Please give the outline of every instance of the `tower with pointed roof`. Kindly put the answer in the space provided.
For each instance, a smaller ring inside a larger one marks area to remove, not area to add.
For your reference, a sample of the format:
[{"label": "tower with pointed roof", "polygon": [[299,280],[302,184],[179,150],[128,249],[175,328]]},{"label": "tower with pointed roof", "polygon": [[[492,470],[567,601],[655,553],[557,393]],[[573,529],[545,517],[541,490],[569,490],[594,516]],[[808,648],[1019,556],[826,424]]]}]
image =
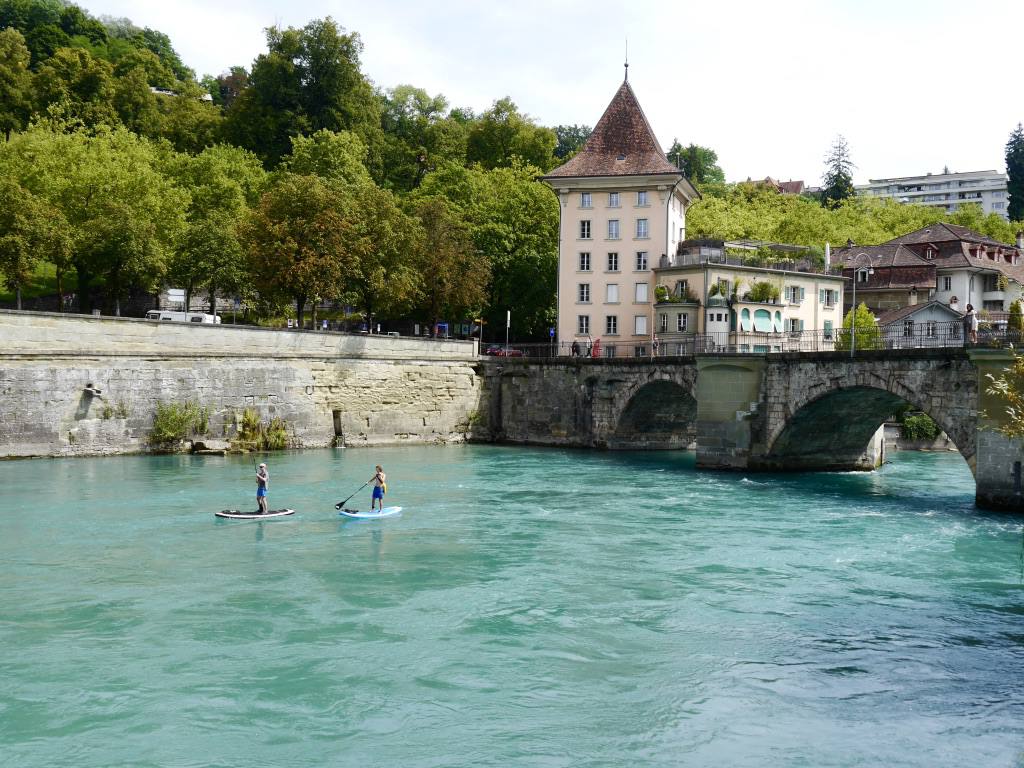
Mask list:
[{"label": "tower with pointed roof", "polygon": [[604,352],[612,355],[649,354],[653,332],[654,276],[652,269],[685,238],[685,210],[699,195],[690,182],[666,157],[630,85],[624,80],[579,153],[542,178],[558,195],[560,206],[557,339],[561,342],[579,341],[582,347],[599,338]]}]

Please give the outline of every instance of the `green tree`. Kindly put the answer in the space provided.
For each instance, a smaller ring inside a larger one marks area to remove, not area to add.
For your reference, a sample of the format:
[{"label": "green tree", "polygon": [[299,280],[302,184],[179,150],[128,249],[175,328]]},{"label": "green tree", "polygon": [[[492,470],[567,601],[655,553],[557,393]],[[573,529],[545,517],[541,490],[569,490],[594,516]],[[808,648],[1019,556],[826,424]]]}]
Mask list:
[{"label": "green tree", "polygon": [[168,279],[186,290],[186,308],[196,290],[205,288],[209,296],[211,312],[216,312],[218,294],[238,293],[242,290],[246,264],[237,229],[257,201],[266,184],[266,174],[258,158],[245,150],[218,144],[197,155],[176,155],[169,170],[181,188],[189,191],[191,198],[188,215],[188,224],[180,245],[169,264]]},{"label": "green tree", "polygon": [[1019,122],[1017,127],[1012,132],[1006,146],[1005,156],[1008,178],[1008,216],[1011,221],[1024,221],[1024,127]]},{"label": "green tree", "polygon": [[558,140],[553,129],[537,126],[528,116],[521,114],[515,104],[507,97],[495,102],[470,129],[467,140],[467,162],[480,164],[487,169],[510,166],[518,159],[523,163],[534,165],[542,171],[550,170],[554,163],[554,151]]},{"label": "green tree", "polygon": [[693,144],[683,147],[675,138],[667,156],[669,161],[676,165],[692,182],[700,184],[709,183],[725,183],[724,173],[717,163],[718,159],[717,153],[708,148]]},{"label": "green tree", "polygon": [[384,134],[384,143],[382,152],[383,180],[388,187],[400,191],[407,191],[417,187],[427,172],[446,162],[465,163],[468,128],[465,123],[447,114],[448,104],[442,95],[430,96],[425,90],[409,85],[400,85],[381,94],[381,124]]},{"label": "green tree", "polygon": [[7,288],[16,292],[17,309],[21,309],[21,288],[29,280],[40,261],[47,261],[56,265],[65,265],[70,254],[71,242],[67,223],[61,213],[10,179],[0,179],[0,273]]},{"label": "green tree", "polygon": [[253,64],[248,85],[233,103],[227,115],[226,130],[236,143],[259,154],[269,166],[275,165],[291,149],[291,138],[324,129],[332,131],[353,130],[369,146],[375,146],[380,140],[380,118],[379,105],[370,85],[360,71],[359,55],[363,47],[356,33],[346,34],[331,18],[311,22],[301,29],[273,27],[267,30],[268,52],[259,56]]},{"label": "green tree", "polygon": [[878,326],[874,316],[865,304],[861,303],[857,308],[846,313],[843,323],[843,331],[837,334],[836,349],[843,350],[851,350],[851,345],[855,345],[855,350],[867,350],[882,349],[884,345],[881,330]]},{"label": "green tree", "polygon": [[341,296],[355,264],[350,246],[351,236],[344,214],[351,204],[344,194],[316,177],[280,173],[271,188],[266,191],[241,231],[243,243],[247,251],[252,280],[261,300],[271,306],[280,306],[287,301],[295,301],[299,323],[303,323],[306,302],[320,298]]},{"label": "green tree", "polygon": [[369,183],[353,188],[346,220],[347,245],[353,266],[348,286],[349,292],[367,315],[367,322],[372,324],[374,316],[392,316],[408,310],[417,299],[420,286],[419,274],[416,268],[422,244],[422,232],[418,222],[400,209],[392,193]]},{"label": "green tree", "polygon": [[994,418],[999,424],[994,429],[1012,441],[1024,438],[1024,355],[1015,355],[1013,363],[998,376],[986,374],[991,383],[986,389],[986,394],[997,397],[1002,401],[1003,413],[998,415],[984,414],[990,418]]},{"label": "green tree", "polygon": [[32,81],[29,69],[30,55],[23,36],[15,28],[0,29],[0,130],[4,133],[5,139],[9,140],[12,132],[20,130],[26,125],[30,110]]},{"label": "green tree", "polygon": [[167,260],[183,230],[189,197],[163,171],[168,148],[160,147],[124,129],[68,132],[65,127],[40,124],[12,137],[3,147],[0,163],[11,177],[61,212],[69,224],[73,246],[72,262],[77,273],[79,298],[84,312],[92,309],[92,290],[99,287],[107,298],[107,306],[120,313],[120,301],[132,289],[150,290],[158,284]]},{"label": "green tree", "polygon": [[88,51],[76,48],[60,48],[39,67],[34,79],[34,89],[38,111],[45,114],[50,106],[58,106],[64,118],[79,120],[87,126],[116,125],[120,122],[114,107],[115,85],[111,67],[107,62],[93,57]]},{"label": "green tree", "polygon": [[557,143],[553,154],[560,160],[564,161],[581,149],[592,132],[592,127],[585,125],[577,125],[560,125],[555,128]]},{"label": "green tree", "polygon": [[291,155],[283,160],[283,168],[289,172],[302,175],[314,175],[332,183],[345,187],[373,183],[364,164],[367,153],[366,146],[355,133],[348,131],[333,132],[326,130],[320,130],[307,137],[299,136],[292,139]]},{"label": "green tree", "polygon": [[823,179],[823,187],[821,195],[821,206],[829,208],[835,208],[843,201],[854,196],[855,192],[852,181],[852,171],[854,167],[850,155],[849,147],[844,137],[840,135],[836,138],[830,151],[825,159],[826,167]]},{"label": "green tree", "polygon": [[1009,308],[1009,315],[1007,325],[1007,333],[1012,339],[1019,340],[1024,336],[1024,306],[1023,308],[1020,299],[1012,301]]},{"label": "green tree", "polygon": [[490,280],[490,266],[489,261],[476,253],[469,229],[444,198],[422,198],[416,205],[415,211],[424,232],[424,238],[419,269],[422,299],[419,308],[432,328],[445,317],[454,320],[466,317],[469,313],[478,314],[487,299],[487,287]]},{"label": "green tree", "polygon": [[506,310],[512,310],[512,333],[519,339],[546,338],[546,329],[554,321],[557,265],[559,211],[557,201],[549,189],[536,180],[541,170],[517,161],[509,167],[487,170],[478,167],[469,169],[450,164],[427,176],[418,191],[423,197],[438,196],[446,198],[468,227],[476,253],[489,263],[491,273],[485,315],[492,328],[504,328]]}]

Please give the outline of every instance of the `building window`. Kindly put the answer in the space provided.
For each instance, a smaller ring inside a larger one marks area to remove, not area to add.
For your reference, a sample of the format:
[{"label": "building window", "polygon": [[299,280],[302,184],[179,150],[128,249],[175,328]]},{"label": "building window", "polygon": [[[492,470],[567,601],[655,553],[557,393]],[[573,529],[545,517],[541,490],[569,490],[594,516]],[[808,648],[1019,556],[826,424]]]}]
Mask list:
[{"label": "building window", "polygon": [[648,206],[648,195],[647,191],[637,191],[637,206]]},{"label": "building window", "polygon": [[607,229],[608,234],[607,235],[608,239],[615,240],[619,239],[619,221],[615,219],[609,219]]},{"label": "building window", "polygon": [[675,297],[681,299],[686,299],[689,293],[688,280],[677,280],[675,287]]},{"label": "building window", "polygon": [[638,345],[634,347],[634,357],[638,358],[647,356],[647,351],[646,346],[642,345]]},{"label": "building window", "polygon": [[659,333],[667,333],[668,325],[668,316],[664,313],[659,313]]},{"label": "building window", "polygon": [[648,253],[645,251],[636,252],[636,271],[646,271],[648,268]]},{"label": "building window", "polygon": [[578,303],[590,303],[590,284],[584,283],[578,284]]},{"label": "building window", "polygon": [[914,333],[914,326],[915,324],[913,320],[908,320],[904,322],[903,333],[904,337],[913,337]]},{"label": "building window", "polygon": [[805,288],[800,286],[787,286],[785,289],[785,298],[788,303],[795,304],[800,304],[805,297]]},{"label": "building window", "polygon": [[648,284],[644,282],[642,283],[636,283],[635,288],[634,301],[638,303],[647,303],[649,300],[648,295]]},{"label": "building window", "polygon": [[608,197],[608,206],[614,208],[620,207],[620,192],[609,192]]},{"label": "building window", "polygon": [[577,334],[582,335],[588,335],[590,331],[589,315],[578,315]]},{"label": "building window", "polygon": [[940,276],[940,290],[945,291],[950,291],[952,283],[952,276]]},{"label": "building window", "polygon": [[589,192],[582,192],[580,195],[580,208],[592,208],[592,194]]},{"label": "building window", "polygon": [[606,287],[606,303],[619,303],[619,293],[617,284],[608,284]]},{"label": "building window", "polygon": [[1003,202],[993,202],[992,204],[992,208],[997,210],[1001,210],[1005,207]]},{"label": "building window", "polygon": [[619,271],[618,253],[611,252],[607,254],[607,271],[614,272]]},{"label": "building window", "polygon": [[588,272],[591,270],[591,254],[588,252],[579,252],[579,271]]},{"label": "building window", "polygon": [[636,237],[639,239],[645,239],[649,237],[648,226],[648,219],[644,218],[641,218],[636,220]]},{"label": "building window", "polygon": [[687,332],[688,315],[684,313],[677,313],[677,332]]},{"label": "building window", "polygon": [[820,289],[820,303],[824,305],[825,308],[831,308],[835,306],[837,298],[838,292],[832,289]]},{"label": "building window", "polygon": [[647,317],[643,315],[637,315],[634,319],[634,335],[646,336],[647,332]]},{"label": "building window", "polygon": [[831,340],[833,337],[833,322],[830,320],[824,320],[824,329],[823,338],[826,340]]},{"label": "building window", "polygon": [[795,318],[787,318],[786,323],[787,330],[792,333],[800,332],[802,329],[802,320]]},{"label": "building window", "polygon": [[937,325],[936,321],[928,321],[926,327],[926,333],[929,338],[937,338]]},{"label": "building window", "polygon": [[617,316],[611,315],[613,316],[606,316],[606,329],[605,331],[606,335],[617,335],[618,331],[617,324]]},{"label": "building window", "polygon": [[591,224],[590,220],[580,220],[580,239],[587,240],[591,238]]},{"label": "building window", "polygon": [[859,283],[867,283],[870,276],[868,269],[859,269],[856,271],[857,281]]}]

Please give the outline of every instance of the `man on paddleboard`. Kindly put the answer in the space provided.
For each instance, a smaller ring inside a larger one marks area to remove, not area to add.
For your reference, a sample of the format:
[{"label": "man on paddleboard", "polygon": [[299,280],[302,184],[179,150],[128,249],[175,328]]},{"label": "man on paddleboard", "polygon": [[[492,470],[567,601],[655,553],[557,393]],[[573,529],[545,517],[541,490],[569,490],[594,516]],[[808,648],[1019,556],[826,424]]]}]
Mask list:
[{"label": "man on paddleboard", "polygon": [[269,476],[266,463],[261,463],[256,474],[258,486],[256,495],[260,514],[266,514],[268,510],[266,497],[267,495]]},{"label": "man on paddleboard", "polygon": [[375,503],[378,509],[383,510],[383,499],[387,489],[386,482],[386,476],[380,464],[375,466],[375,474],[372,479],[374,484],[371,506],[371,512],[374,508]]}]

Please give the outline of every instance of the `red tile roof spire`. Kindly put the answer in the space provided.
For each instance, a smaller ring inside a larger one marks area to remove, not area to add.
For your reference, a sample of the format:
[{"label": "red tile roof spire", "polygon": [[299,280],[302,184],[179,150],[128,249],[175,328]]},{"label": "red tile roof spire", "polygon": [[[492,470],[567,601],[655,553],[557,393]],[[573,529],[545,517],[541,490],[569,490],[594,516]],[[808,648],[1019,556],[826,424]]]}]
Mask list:
[{"label": "red tile roof spire", "polygon": [[[683,175],[666,157],[631,87],[626,78],[618,90],[580,151],[567,162],[550,172],[544,178],[549,179],[581,177],[620,176],[669,174],[677,176]],[[628,77],[628,62],[626,72]]]}]

